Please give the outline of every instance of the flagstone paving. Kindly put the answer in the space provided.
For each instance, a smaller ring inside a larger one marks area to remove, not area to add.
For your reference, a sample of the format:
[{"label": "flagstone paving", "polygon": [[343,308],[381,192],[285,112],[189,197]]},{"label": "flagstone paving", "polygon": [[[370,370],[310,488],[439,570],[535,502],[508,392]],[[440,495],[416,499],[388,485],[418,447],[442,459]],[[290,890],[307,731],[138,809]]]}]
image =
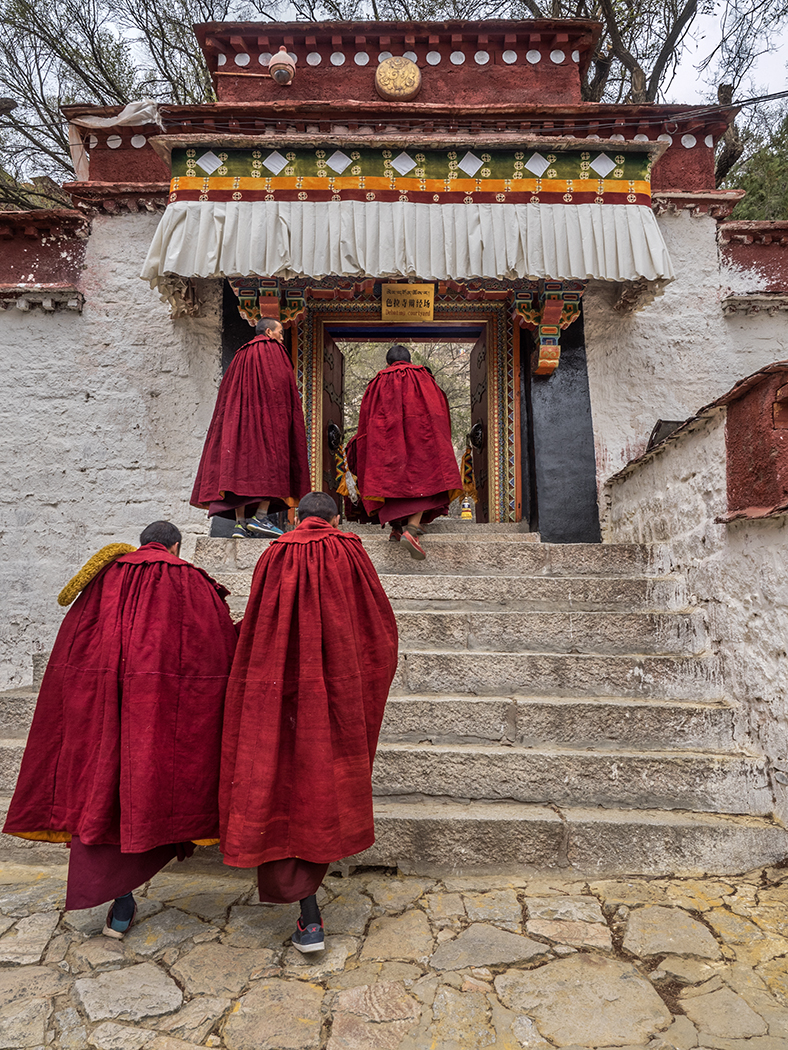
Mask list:
[{"label": "flagstone paving", "polygon": [[327,928],[326,951],[303,957],[288,944],[298,907],[258,905],[250,872],[222,871],[215,858],[205,856],[166,868],[139,893],[138,922],[123,942],[101,936],[106,908],[64,913],[65,867],[0,864],[0,1050],[187,1050],[197,1046],[242,1050],[536,1050],[594,1048],[632,1050],[788,1050],[788,868],[768,867],[733,878],[587,880],[503,875],[426,879],[361,869],[346,878],[330,874],[320,895]]}]

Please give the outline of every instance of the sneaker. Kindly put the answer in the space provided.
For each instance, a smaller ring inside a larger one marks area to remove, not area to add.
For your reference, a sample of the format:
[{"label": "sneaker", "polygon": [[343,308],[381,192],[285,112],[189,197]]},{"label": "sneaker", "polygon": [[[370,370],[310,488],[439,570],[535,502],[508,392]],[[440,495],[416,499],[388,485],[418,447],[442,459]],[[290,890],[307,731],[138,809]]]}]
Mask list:
[{"label": "sneaker", "polygon": [[295,931],[292,937],[292,944],[299,952],[308,953],[324,950],[325,946],[324,930],[322,920],[318,923],[313,923],[303,926],[300,916]]},{"label": "sneaker", "polygon": [[402,537],[402,543],[409,550],[410,556],[416,560],[424,560],[426,557],[426,553],[422,547],[417,536],[406,528],[403,532]]},{"label": "sneaker", "polygon": [[113,914],[114,904],[110,906],[102,933],[104,935],[116,939],[122,939],[132,924],[136,916],[137,906],[135,901],[133,912],[131,918],[126,921],[122,921],[115,919]]},{"label": "sneaker", "polygon": [[392,528],[389,537],[389,542],[400,542],[402,538],[402,530],[397,528]]},{"label": "sneaker", "polygon": [[262,518],[255,516],[247,521],[246,528],[248,534],[254,536],[264,538],[274,538],[283,535],[283,530],[274,524],[267,515]]},{"label": "sneaker", "polygon": [[237,523],[234,528],[232,534],[232,538],[248,538],[250,534],[249,533],[244,525]]}]

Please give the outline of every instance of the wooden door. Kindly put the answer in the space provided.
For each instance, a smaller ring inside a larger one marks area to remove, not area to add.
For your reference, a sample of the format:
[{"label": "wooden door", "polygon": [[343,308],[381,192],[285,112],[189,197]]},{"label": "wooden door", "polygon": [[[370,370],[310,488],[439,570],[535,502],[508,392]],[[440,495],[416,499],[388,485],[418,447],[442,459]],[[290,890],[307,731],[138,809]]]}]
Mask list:
[{"label": "wooden door", "polygon": [[338,510],[342,510],[342,501],[336,492],[336,463],[334,452],[330,447],[329,438],[330,429],[335,425],[343,435],[344,427],[344,357],[331,336],[324,332],[323,353],[322,458],[322,490],[331,493],[337,503]]},{"label": "wooden door", "polygon": [[471,410],[471,437],[473,449],[473,463],[474,475],[479,501],[476,506],[476,521],[485,523],[490,521],[489,504],[488,431],[489,427],[488,392],[487,329],[486,324],[471,352],[470,375]]}]

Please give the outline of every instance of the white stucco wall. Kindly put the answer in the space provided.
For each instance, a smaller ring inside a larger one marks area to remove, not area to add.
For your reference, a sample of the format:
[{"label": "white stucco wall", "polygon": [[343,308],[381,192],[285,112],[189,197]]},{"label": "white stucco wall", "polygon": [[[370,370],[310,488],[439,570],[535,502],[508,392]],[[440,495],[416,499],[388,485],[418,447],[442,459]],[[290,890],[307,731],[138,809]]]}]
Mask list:
[{"label": "white stucco wall", "polygon": [[[788,770],[788,514],[774,519],[715,524],[714,519],[726,512],[725,409],[717,409],[711,418],[697,423],[692,432],[675,438],[651,459],[636,465],[627,476],[608,483],[603,490],[603,539],[607,542],[668,542],[674,567],[686,576],[690,592],[707,610],[711,637],[722,656],[726,694],[738,703],[737,732],[739,744],[769,757],[779,770]],[[783,787],[775,783],[781,819],[788,820],[788,795]]]},{"label": "white stucco wall", "polygon": [[159,517],[175,521],[186,535],[207,532],[206,514],[187,506],[192,484],[215,398],[221,371],[220,282],[203,282],[198,292],[203,304],[200,317],[171,320],[168,309],[138,276],[159,216],[145,213],[94,218],[81,288],[85,296],[84,313],[0,310],[0,356],[5,394],[0,411],[2,456],[0,582],[4,614],[0,622],[0,689],[28,684],[32,675],[32,653],[49,651],[64,612],[55,602],[60,589],[87,557],[109,541],[137,542],[142,527]]},{"label": "white stucco wall", "polygon": [[685,211],[660,215],[659,224],[672,258],[677,278],[665,288],[663,295],[635,313],[621,313],[613,309],[618,289],[600,282],[592,282],[584,295],[584,322],[599,485],[644,451],[652,429],[658,419],[682,421],[727,391],[738,380],[775,361],[788,358],[788,326],[785,313],[724,316],[721,304],[724,295],[757,291],[764,279],[756,273],[721,267],[717,243],[717,220]]}]

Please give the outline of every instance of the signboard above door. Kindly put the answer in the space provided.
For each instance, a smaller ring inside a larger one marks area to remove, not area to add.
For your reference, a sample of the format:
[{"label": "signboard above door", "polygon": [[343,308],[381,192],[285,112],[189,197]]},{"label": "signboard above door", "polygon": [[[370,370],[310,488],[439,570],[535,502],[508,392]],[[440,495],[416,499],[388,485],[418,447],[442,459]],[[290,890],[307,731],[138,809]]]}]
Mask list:
[{"label": "signboard above door", "polygon": [[402,322],[423,321],[432,321],[434,308],[434,284],[382,283],[381,288],[381,320],[386,321]]}]

